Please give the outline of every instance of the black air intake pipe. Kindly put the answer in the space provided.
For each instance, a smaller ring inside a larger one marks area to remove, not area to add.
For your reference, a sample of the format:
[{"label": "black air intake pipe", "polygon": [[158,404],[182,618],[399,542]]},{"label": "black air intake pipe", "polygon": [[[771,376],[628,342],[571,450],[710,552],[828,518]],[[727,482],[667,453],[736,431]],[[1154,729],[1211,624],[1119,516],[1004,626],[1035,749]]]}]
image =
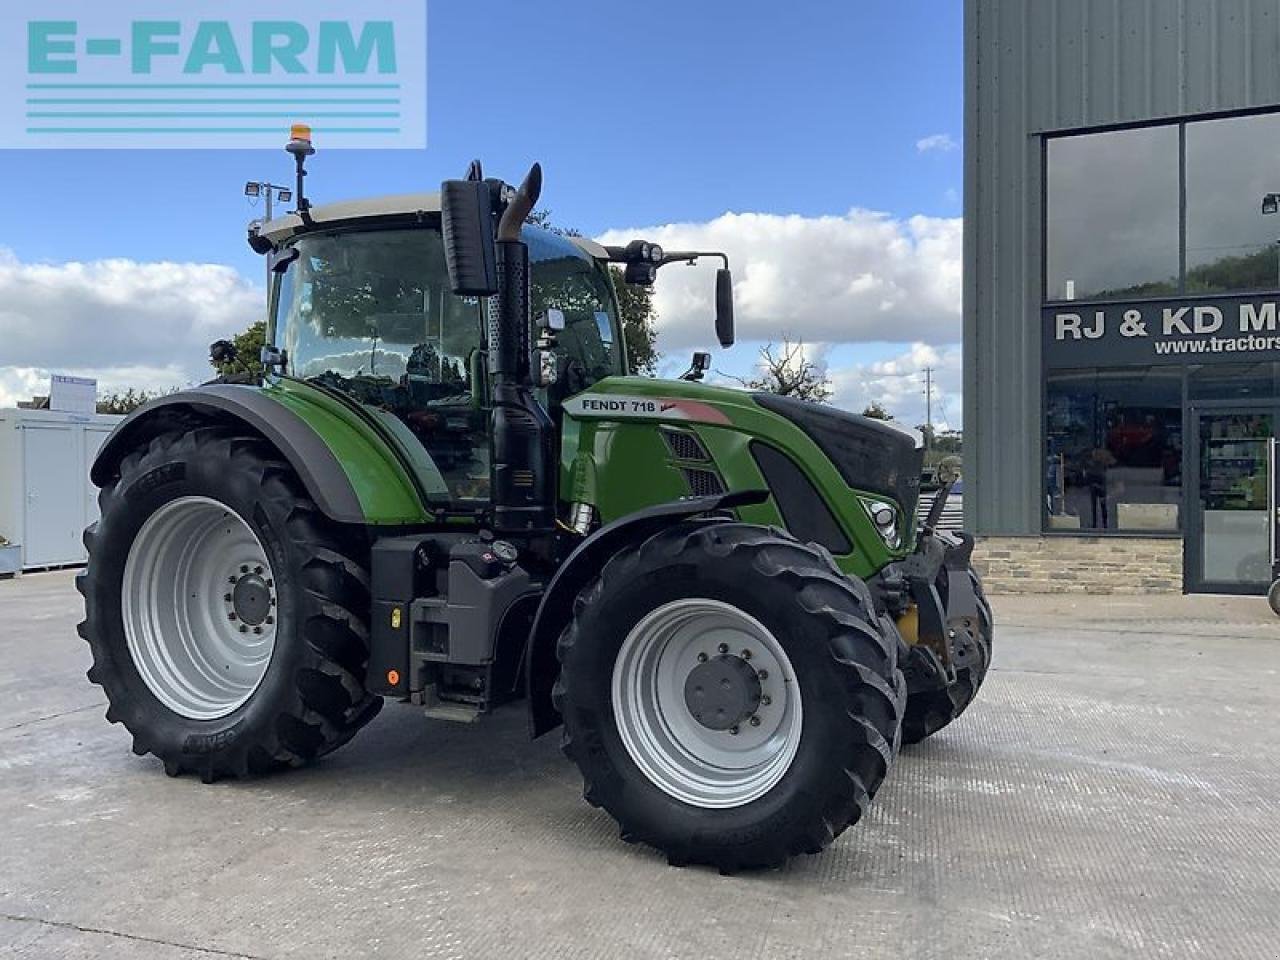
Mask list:
[{"label": "black air intake pipe", "polygon": [[557,462],[553,423],[533,393],[530,334],[531,324],[529,250],[520,238],[522,226],[537,200],[541,189],[541,169],[536,163],[502,216],[497,233],[498,294],[488,300],[489,367],[492,399],[491,424],[491,491],[495,533],[541,532],[554,528]]}]

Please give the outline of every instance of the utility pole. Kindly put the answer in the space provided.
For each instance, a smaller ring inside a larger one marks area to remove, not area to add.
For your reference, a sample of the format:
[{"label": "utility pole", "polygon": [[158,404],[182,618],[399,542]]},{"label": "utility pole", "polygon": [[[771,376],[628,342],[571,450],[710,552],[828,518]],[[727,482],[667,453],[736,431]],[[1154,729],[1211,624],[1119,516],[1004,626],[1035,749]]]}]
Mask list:
[{"label": "utility pole", "polygon": [[930,366],[926,366],[923,371],[925,375],[926,383],[926,416],[925,449],[927,455],[931,446],[932,424],[932,380],[933,368]]}]

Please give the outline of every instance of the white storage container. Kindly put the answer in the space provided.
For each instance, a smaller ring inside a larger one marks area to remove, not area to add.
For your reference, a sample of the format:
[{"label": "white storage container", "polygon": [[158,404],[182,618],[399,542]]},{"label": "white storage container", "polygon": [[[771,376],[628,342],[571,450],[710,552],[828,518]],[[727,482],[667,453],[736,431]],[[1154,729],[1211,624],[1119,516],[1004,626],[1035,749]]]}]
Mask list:
[{"label": "white storage container", "polygon": [[88,415],[42,410],[0,409],[0,534],[21,547],[21,568],[25,570],[85,563],[87,555],[82,542],[82,531],[98,517],[96,493],[88,474],[96,454],[122,416]]}]

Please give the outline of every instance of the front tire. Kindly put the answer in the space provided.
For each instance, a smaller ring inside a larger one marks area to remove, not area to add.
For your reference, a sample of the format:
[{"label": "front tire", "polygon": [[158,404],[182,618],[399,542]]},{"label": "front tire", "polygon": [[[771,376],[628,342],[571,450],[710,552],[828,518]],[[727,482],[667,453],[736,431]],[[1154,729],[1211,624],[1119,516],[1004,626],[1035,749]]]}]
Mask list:
[{"label": "front tire", "polygon": [[366,693],[368,581],[357,540],[325,521],[290,469],[264,441],[212,428],[163,435],[123,459],[118,476],[100,494],[101,519],[84,535],[91,559],[76,583],[85,600],[86,618],[78,628],[94,655],[88,678],[103,687],[109,702],[107,719],[124,725],[134,737],[133,752],[158,756],[168,773],[198,772],[206,782],[308,763],[342,745],[379,712],[382,700]]},{"label": "front tire", "polygon": [[780,865],[793,854],[819,852],[862,816],[895,759],[906,692],[894,643],[882,634],[866,585],[843,575],[826,554],[772,529],[731,522],[683,523],[617,554],[576,600],[575,616],[557,645],[561,670],[554,697],[564,719],[563,749],[584,775],[584,797],[617,819],[624,839],[648,843],[666,853],[672,864],[709,864],[724,871]]}]

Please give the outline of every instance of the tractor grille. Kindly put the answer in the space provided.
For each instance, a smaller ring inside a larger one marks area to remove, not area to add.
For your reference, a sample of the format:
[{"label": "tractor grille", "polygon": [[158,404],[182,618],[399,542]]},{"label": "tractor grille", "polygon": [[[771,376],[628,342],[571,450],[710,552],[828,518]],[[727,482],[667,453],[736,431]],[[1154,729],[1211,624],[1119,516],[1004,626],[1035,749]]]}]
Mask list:
[{"label": "tractor grille", "polygon": [[678,460],[701,462],[706,462],[712,459],[700,440],[696,435],[680,431],[668,430],[662,430],[663,437],[673,457]]},{"label": "tractor grille", "polygon": [[724,486],[716,471],[690,468],[683,468],[683,472],[691,494],[695,496],[709,496],[718,495],[724,492]]}]

